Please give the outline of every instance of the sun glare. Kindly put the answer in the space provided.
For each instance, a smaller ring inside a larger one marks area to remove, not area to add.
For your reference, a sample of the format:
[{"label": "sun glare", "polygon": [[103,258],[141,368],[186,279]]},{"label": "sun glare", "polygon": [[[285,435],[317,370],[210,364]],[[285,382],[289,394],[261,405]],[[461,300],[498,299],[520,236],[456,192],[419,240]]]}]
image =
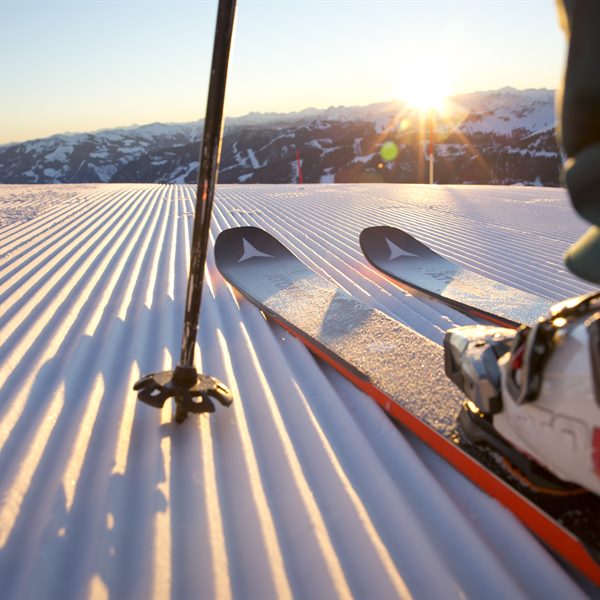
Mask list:
[{"label": "sun glare", "polygon": [[412,61],[411,65],[401,68],[396,93],[398,98],[406,102],[414,108],[421,110],[435,110],[439,112],[443,112],[448,98],[451,93],[451,82],[449,72],[445,65],[438,60],[421,60]]}]

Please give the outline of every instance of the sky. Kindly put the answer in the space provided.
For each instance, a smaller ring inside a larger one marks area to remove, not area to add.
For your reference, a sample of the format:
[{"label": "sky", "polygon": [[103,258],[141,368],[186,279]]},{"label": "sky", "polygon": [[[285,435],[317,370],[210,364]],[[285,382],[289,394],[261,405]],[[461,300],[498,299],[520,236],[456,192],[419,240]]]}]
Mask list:
[{"label": "sky", "polygon": [[[342,105],[361,105],[404,97],[416,73],[430,72],[430,80],[452,94],[501,88],[508,85],[521,89],[559,86],[565,62],[566,45],[558,25],[555,0],[239,0],[229,74],[225,114],[236,117],[253,111],[282,112]],[[0,0],[0,144],[48,136],[56,133],[82,131],[155,122],[188,122],[204,117],[217,5],[216,0]]]}]

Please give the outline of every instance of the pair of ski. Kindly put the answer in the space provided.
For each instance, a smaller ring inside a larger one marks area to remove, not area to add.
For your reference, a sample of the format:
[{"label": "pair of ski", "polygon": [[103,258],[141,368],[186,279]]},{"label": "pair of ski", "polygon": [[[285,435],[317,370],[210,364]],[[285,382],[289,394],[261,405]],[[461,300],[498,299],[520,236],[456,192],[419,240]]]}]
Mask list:
[{"label": "pair of ski", "polygon": [[[218,269],[229,282],[268,316],[298,338],[313,352],[377,401],[389,415],[412,431],[474,483],[507,506],[529,529],[555,551],[596,583],[600,585],[600,499],[596,495],[557,484],[552,494],[542,491],[500,463],[497,455],[489,446],[471,443],[458,426],[458,417],[465,397],[445,375],[443,351],[439,346],[377,310],[361,302],[311,270],[274,237],[255,226],[224,230],[215,241],[215,258]],[[436,298],[474,317],[507,326],[532,323],[550,308],[550,301],[495,282],[448,261],[405,232],[389,227],[373,227],[362,232],[360,242],[365,256],[373,265],[404,286]]]}]

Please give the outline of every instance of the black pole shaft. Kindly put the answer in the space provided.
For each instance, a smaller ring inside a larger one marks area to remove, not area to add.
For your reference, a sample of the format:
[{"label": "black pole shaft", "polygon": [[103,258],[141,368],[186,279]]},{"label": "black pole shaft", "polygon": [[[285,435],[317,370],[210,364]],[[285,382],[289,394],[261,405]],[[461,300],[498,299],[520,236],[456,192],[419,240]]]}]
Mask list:
[{"label": "black pole shaft", "polygon": [[180,361],[182,366],[192,367],[194,362],[194,350],[198,326],[205,266],[215,185],[218,177],[218,169],[221,147],[221,134],[228,65],[235,15],[236,0],[219,0],[211,71],[198,179],[196,209],[192,240],[181,355]]}]

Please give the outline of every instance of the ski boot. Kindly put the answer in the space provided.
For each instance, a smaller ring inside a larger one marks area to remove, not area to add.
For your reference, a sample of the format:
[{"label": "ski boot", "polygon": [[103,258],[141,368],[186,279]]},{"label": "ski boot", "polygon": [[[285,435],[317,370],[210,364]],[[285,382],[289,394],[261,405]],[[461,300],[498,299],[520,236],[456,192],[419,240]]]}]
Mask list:
[{"label": "ski boot", "polygon": [[600,292],[580,297],[555,305],[548,316],[539,320],[533,327],[523,326],[517,330],[477,325],[448,330],[444,341],[446,374],[468,397],[459,416],[459,424],[467,439],[474,443],[486,443],[507,459],[515,476],[525,481],[534,490],[552,493],[574,493],[574,484],[600,495]]}]

